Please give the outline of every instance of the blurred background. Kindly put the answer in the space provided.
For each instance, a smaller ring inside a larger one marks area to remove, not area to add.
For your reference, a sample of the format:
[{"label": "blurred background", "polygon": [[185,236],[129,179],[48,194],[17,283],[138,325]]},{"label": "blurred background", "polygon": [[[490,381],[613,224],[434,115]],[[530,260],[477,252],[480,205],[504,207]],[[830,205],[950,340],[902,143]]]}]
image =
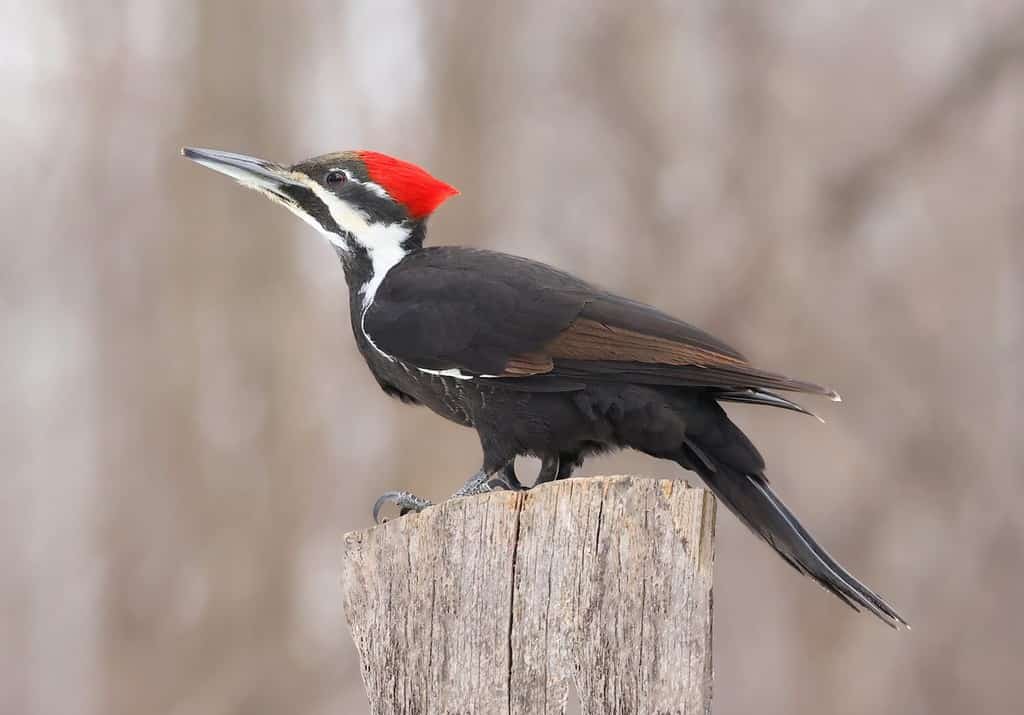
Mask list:
[{"label": "blurred background", "polygon": [[[830,423],[750,407],[730,410],[763,450],[777,489],[834,554],[908,616],[915,630],[899,634],[852,612],[788,568],[725,513],[719,521],[715,598],[715,713],[1002,713],[1021,707],[1024,591],[1024,413],[1024,2],[1016,0],[785,2],[434,2],[412,0],[0,2],[0,155],[2,162],[0,253],[0,712],[32,714],[365,713],[355,653],[340,609],[341,534],[368,526],[372,500],[384,489],[406,488],[438,499],[455,489],[479,464],[475,434],[382,396],[352,341],[342,270],[325,242],[286,211],[177,156],[183,143],[245,152],[284,162],[343,148],[373,148],[420,163],[464,192],[432,220],[432,241],[501,249],[555,264],[703,326],[769,368],[837,386],[846,402],[814,404]],[[673,465],[627,454],[588,462],[583,473],[680,476]]]}]

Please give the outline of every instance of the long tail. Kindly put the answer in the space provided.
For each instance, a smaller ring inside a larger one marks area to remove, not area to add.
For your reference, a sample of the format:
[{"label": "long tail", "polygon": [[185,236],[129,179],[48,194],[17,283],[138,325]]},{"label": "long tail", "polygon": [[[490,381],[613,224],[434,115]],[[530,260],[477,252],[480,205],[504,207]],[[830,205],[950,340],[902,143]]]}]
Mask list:
[{"label": "long tail", "polygon": [[[757,467],[760,462],[759,455],[743,434],[719,408],[720,419],[716,420],[711,433],[688,439],[680,463],[685,467],[695,470],[715,495],[755,533],[763,539],[799,572],[812,578],[855,610],[866,609],[893,628],[909,625],[890,605],[841,566],[816,542],[769,486],[758,468],[746,473],[729,464],[738,461],[734,458],[749,446],[753,459],[749,467]],[[707,444],[699,441],[702,436],[711,437]]]}]

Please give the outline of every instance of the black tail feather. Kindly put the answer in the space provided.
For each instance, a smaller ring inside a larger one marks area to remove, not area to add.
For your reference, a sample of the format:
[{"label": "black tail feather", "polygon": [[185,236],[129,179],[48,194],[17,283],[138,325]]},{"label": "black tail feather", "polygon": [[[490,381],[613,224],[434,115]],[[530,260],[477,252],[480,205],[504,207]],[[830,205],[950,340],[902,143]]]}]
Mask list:
[{"label": "black tail feather", "polygon": [[815,413],[807,409],[798,403],[766,390],[752,389],[726,390],[714,393],[715,399],[720,401],[762,405],[781,408],[813,417],[824,424],[825,420]]},{"label": "black tail feather", "polygon": [[772,490],[762,476],[743,474],[721,463],[694,445],[687,445],[687,450],[692,452],[683,463],[696,469],[713,493],[755,533],[767,542],[791,565],[799,572],[812,578],[855,610],[866,609],[893,628],[908,626],[907,622],[886,602],[842,567],[817,543]]}]

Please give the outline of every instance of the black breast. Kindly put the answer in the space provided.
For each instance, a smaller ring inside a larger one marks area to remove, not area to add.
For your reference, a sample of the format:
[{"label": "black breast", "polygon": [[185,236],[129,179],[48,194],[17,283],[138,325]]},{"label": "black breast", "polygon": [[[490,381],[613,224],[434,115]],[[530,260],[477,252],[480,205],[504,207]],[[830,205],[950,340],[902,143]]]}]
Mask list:
[{"label": "black breast", "polygon": [[411,404],[422,404],[441,416],[465,426],[473,426],[473,407],[477,390],[471,381],[425,372],[397,360],[393,360],[382,354],[371,344],[363,333],[359,321],[359,314],[353,311],[353,330],[358,347],[373,375],[386,394]]}]

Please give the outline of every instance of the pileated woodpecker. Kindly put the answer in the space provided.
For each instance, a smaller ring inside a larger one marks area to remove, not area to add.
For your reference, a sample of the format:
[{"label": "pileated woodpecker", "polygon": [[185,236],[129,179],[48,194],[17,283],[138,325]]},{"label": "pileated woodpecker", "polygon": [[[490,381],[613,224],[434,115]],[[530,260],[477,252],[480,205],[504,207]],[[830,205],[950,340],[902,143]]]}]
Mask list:
[{"label": "pileated woodpecker", "polygon": [[[740,353],[709,334],[646,305],[609,293],[548,265],[506,254],[451,246],[425,247],[426,221],[435,209],[458,191],[415,165],[369,150],[327,154],[287,167],[256,158],[217,150],[186,148],[182,154],[198,163],[229,176],[291,210],[326,238],[341,260],[349,288],[352,329],[359,349],[384,392],[412,404],[422,404],[449,420],[477,430],[483,449],[483,467],[454,495],[465,496],[489,490],[495,483],[520,489],[512,464],[518,455],[533,455],[543,460],[538,482],[569,477],[588,454],[629,447],[695,471],[719,499],[790,564],[857,610],[865,608],[893,627],[907,624],[892,607],[838,564],[809,534],[767,484],[762,456],[721,407],[722,402],[754,403],[811,414],[773,390],[840,398],[834,390],[753,367]],[[375,520],[382,504],[392,502],[404,512],[426,508],[431,502],[405,492],[388,492],[374,505]]]}]

